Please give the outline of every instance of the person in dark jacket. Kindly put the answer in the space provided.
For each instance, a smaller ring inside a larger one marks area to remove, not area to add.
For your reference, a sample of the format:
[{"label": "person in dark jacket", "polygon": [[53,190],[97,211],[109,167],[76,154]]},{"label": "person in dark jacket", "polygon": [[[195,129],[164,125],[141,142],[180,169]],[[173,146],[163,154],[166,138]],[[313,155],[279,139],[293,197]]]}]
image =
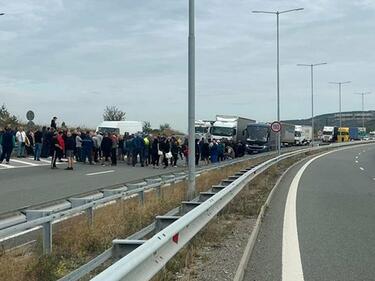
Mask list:
[{"label": "person in dark jacket", "polygon": [[173,167],[177,167],[177,163],[179,150],[177,140],[174,138],[172,138],[171,143],[171,154],[172,152],[171,164]]},{"label": "person in dark jacket", "polygon": [[75,145],[75,140],[70,131],[67,131],[65,139],[65,153],[68,160],[68,168],[67,166],[66,170],[73,170],[73,164]]},{"label": "person in dark jacket", "polygon": [[57,124],[56,123],[57,117],[53,117],[53,120],[52,118],[50,127],[55,129],[56,131],[57,129]]},{"label": "person in dark jacket", "polygon": [[34,152],[34,160],[36,161],[40,161],[40,159],[42,148],[43,135],[41,130],[39,129],[35,131],[34,136],[35,145]]},{"label": "person in dark jacket", "polygon": [[[63,154],[63,146],[61,142],[62,136],[62,132],[59,132],[59,133],[55,131],[52,140],[51,150],[53,154],[52,156],[51,163],[51,169],[55,169],[57,168],[56,163],[57,159]],[[61,134],[60,136],[58,135]]]},{"label": "person in dark jacket", "polygon": [[134,168],[136,164],[138,156],[139,154],[140,163],[142,167],[144,167],[143,156],[144,156],[143,154],[145,147],[144,141],[142,137],[141,136],[137,134],[133,140],[133,147],[132,164]]},{"label": "person in dark jacket", "polygon": [[111,157],[112,144],[112,140],[107,132],[106,134],[105,132],[103,139],[101,143],[101,150],[103,155],[102,160],[102,165],[105,166],[105,163],[108,162]]},{"label": "person in dark jacket", "polygon": [[167,153],[170,152],[170,148],[171,149],[169,140],[165,137],[164,137],[161,142],[160,145],[160,150],[161,150],[163,154],[163,158],[164,168],[167,168],[168,166],[168,158],[166,156]]},{"label": "person in dark jacket", "polygon": [[159,152],[160,151],[159,144],[159,138],[157,137],[155,137],[152,142],[151,148],[151,152],[152,162],[153,168],[158,167],[159,167],[159,161],[160,157]]},{"label": "person in dark jacket", "polygon": [[4,160],[5,159],[6,160],[6,164],[9,164],[11,154],[15,145],[15,137],[10,127],[11,126],[7,126],[4,133],[2,135],[2,144],[1,142],[2,148],[2,153],[0,157],[0,162],[1,164]]},{"label": "person in dark jacket", "polygon": [[94,146],[93,141],[90,135],[90,132],[86,132],[86,134],[82,137],[81,135],[82,141],[82,151],[83,157],[82,161],[85,165],[86,161],[86,157],[87,158],[90,165],[94,164],[93,163],[92,160],[93,144]]},{"label": "person in dark jacket", "polygon": [[196,139],[195,142],[195,165],[199,165],[200,155],[201,153],[199,143],[199,139]]}]

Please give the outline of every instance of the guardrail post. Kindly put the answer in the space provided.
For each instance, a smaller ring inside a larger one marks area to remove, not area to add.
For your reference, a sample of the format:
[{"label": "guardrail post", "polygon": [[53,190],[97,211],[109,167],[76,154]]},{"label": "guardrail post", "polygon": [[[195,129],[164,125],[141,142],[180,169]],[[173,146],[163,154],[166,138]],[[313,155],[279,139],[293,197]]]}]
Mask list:
[{"label": "guardrail post", "polygon": [[141,204],[144,205],[144,198],[145,200],[144,196],[145,198],[144,194],[144,190],[142,190],[138,192],[138,194]]},{"label": "guardrail post", "polygon": [[43,253],[47,255],[51,254],[52,252],[52,222],[50,221],[43,224]]},{"label": "guardrail post", "polygon": [[89,227],[92,227],[93,226],[94,218],[94,210],[93,206],[89,208],[88,208],[86,212],[87,212],[88,219],[88,223]]}]

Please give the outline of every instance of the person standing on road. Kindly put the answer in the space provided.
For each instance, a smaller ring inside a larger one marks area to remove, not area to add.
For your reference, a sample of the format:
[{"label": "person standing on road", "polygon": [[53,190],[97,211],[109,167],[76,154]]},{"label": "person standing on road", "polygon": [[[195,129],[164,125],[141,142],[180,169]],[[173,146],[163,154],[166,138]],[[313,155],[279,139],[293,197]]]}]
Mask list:
[{"label": "person standing on road", "polygon": [[[58,133],[55,130],[52,140],[52,145],[51,149],[53,152],[51,163],[51,169],[57,169],[56,162],[59,157],[62,156],[63,152],[63,148],[61,145],[61,141],[59,141]],[[62,137],[61,138],[62,140]]]},{"label": "person standing on road", "polygon": [[82,132],[78,131],[75,139],[76,147],[75,152],[76,150],[76,161],[78,162],[82,162],[82,140],[81,133]]},{"label": "person standing on road", "polygon": [[172,155],[171,164],[173,167],[177,167],[178,155],[179,151],[178,144],[176,138],[173,137],[171,141],[171,151]]},{"label": "person standing on road", "polygon": [[42,148],[42,132],[40,128],[36,130],[34,134],[35,147],[34,152],[34,160],[36,161],[40,161],[40,159]]},{"label": "person standing on road", "polygon": [[11,154],[15,145],[15,137],[10,127],[11,126],[7,126],[4,133],[3,132],[1,144],[2,146],[2,153],[0,157],[0,165],[4,160],[5,159],[6,160],[6,164],[9,164]]},{"label": "person standing on road", "polygon": [[18,158],[25,157],[25,150],[26,134],[23,129],[23,127],[20,127],[16,134],[16,139],[18,144],[18,148],[17,155]]},{"label": "person standing on road", "polygon": [[153,168],[158,167],[159,167],[159,161],[160,157],[159,152],[160,150],[159,145],[159,141],[158,137],[154,137],[151,147],[152,164]]},{"label": "person standing on road", "polygon": [[0,129],[0,157],[2,154],[2,137],[5,132],[3,128],[1,126]]},{"label": "person standing on road", "polygon": [[216,140],[217,139],[213,139],[212,143],[211,144],[210,150],[211,162],[214,163],[218,162],[218,146]]},{"label": "person standing on road", "polygon": [[111,153],[111,166],[115,166],[117,165],[117,161],[118,145],[118,138],[116,134],[112,134],[111,138],[112,142]]},{"label": "person standing on road", "polygon": [[165,137],[163,137],[160,146],[160,148],[163,153],[163,157],[164,169],[168,167],[168,160],[169,160],[166,155],[166,154],[170,152],[170,144],[167,138]]},{"label": "person standing on road", "polygon": [[67,166],[66,170],[73,170],[74,151],[75,147],[75,142],[71,132],[69,131],[67,131],[65,142],[65,153],[68,160],[68,168]]},{"label": "person standing on road", "polygon": [[56,130],[57,130],[57,122],[56,124],[57,117],[53,117],[53,120],[52,118],[50,127]]},{"label": "person standing on road", "polygon": [[144,147],[145,147],[143,138],[138,134],[137,133],[133,140],[133,150],[132,161],[132,165],[134,168],[137,163],[138,156],[139,154],[139,158],[141,166],[142,167],[144,167],[144,161],[143,157]]},{"label": "person standing on road", "polygon": [[88,130],[83,138],[82,136],[82,148],[83,154],[82,161],[85,165],[86,161],[86,157],[87,158],[90,165],[94,164],[93,163],[92,161],[93,145],[93,141],[89,131]]},{"label": "person standing on road", "polygon": [[102,159],[102,166],[105,166],[105,163],[109,161],[109,159],[111,156],[112,144],[112,140],[109,135],[110,134],[106,133],[105,134],[101,143]]}]

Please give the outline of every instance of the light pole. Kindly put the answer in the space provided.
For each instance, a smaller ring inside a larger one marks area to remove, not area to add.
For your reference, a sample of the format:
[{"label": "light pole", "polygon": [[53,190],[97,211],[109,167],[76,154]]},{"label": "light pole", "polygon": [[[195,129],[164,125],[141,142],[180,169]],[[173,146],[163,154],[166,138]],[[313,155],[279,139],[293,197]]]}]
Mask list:
[{"label": "light pole", "polygon": [[[279,41],[279,18],[280,14],[288,13],[289,12],[300,11],[304,9],[305,8],[298,8],[296,9],[287,10],[281,11],[252,11],[253,13],[266,14],[272,14],[276,15],[277,25],[277,121],[280,122],[280,77],[279,72],[280,66],[280,62]],[[280,156],[281,152],[281,132],[279,132],[277,138],[278,153]]]},{"label": "light pole", "polygon": [[364,109],[364,105],[365,101],[364,98],[366,95],[370,95],[372,93],[370,92],[364,92],[360,93],[354,93],[357,95],[361,95],[362,101],[362,126],[363,130],[365,127],[364,123],[365,125]]},{"label": "light pole", "polygon": [[314,146],[314,124],[314,74],[313,76],[315,66],[325,65],[327,64],[325,61],[324,63],[310,64],[297,64],[297,66],[301,66],[310,67],[311,73],[311,116],[312,134],[312,146]]},{"label": "light pole", "polygon": [[[343,127],[342,126],[342,112],[341,101],[341,97],[342,85],[344,84],[348,84],[352,82],[350,81],[344,81],[342,82],[329,82],[330,84],[334,84],[338,85],[339,91],[339,128]],[[341,142],[341,128],[339,131],[340,140]]]},{"label": "light pole", "polygon": [[195,0],[189,0],[189,26],[188,49],[188,114],[188,176],[188,189],[187,196],[190,201],[193,198],[195,193],[195,175],[196,171],[195,162],[195,102]]}]

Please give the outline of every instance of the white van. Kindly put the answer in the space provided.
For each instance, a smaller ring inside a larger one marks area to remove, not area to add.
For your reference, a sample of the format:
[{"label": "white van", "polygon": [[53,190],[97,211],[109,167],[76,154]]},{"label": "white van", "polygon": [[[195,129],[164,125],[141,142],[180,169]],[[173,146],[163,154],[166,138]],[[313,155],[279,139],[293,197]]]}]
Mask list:
[{"label": "white van", "polygon": [[129,135],[137,133],[142,132],[143,128],[143,122],[137,121],[103,121],[103,122],[99,124],[96,131],[98,132],[105,133],[116,133],[122,135],[129,134]]}]

